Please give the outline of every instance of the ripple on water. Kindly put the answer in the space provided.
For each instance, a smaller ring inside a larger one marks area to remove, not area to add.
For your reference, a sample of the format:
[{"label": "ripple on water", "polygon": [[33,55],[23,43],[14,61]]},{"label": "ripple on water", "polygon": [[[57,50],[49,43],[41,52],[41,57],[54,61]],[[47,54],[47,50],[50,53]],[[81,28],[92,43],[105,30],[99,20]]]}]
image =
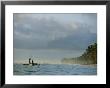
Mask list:
[{"label": "ripple on water", "polygon": [[97,67],[95,66],[90,66],[76,65],[62,65],[64,64],[60,65],[53,65],[45,64],[38,66],[40,67],[36,66],[24,66],[20,64],[15,64],[14,67],[14,75],[97,75]]}]

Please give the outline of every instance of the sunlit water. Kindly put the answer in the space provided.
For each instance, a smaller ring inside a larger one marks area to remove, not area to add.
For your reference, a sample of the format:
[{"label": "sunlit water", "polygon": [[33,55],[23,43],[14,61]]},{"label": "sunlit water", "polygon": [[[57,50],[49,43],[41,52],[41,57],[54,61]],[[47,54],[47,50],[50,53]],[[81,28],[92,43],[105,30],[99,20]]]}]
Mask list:
[{"label": "sunlit water", "polygon": [[72,65],[58,64],[52,64],[54,65],[50,64],[41,64],[40,66],[34,65],[36,66],[31,66],[19,64],[14,64],[14,75],[97,75],[97,67],[95,66],[79,65]]}]

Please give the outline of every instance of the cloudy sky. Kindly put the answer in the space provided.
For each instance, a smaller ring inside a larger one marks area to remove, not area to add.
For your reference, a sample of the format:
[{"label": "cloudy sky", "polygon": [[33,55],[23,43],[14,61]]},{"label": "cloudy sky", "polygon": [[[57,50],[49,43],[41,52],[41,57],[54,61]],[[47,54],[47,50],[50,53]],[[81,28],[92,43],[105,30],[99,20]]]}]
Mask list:
[{"label": "cloudy sky", "polygon": [[[76,46],[75,42],[78,43],[80,43],[82,40],[86,46],[86,41],[88,45],[89,39],[90,39],[94,40],[96,40],[94,36],[96,34],[97,30],[97,14],[93,13],[71,14],[33,14],[22,14],[18,13],[20,14],[14,14],[14,48],[21,49],[34,49],[51,48],[60,48],[60,47],[62,44],[63,42],[64,47],[61,47],[62,48],[64,48],[66,45],[66,48],[71,48],[75,46],[76,47],[83,48],[84,45],[80,46]],[[69,46],[71,45],[67,45],[71,43],[73,45]],[[65,42],[68,42],[68,44],[65,44]],[[70,40],[72,41],[70,43],[69,39]],[[71,40],[72,38],[75,40]],[[85,38],[82,39],[82,37],[83,37]],[[74,39],[75,37],[76,39]],[[81,37],[81,40],[80,38]],[[85,39],[86,38],[88,39]],[[77,40],[79,41],[76,41]]]}]

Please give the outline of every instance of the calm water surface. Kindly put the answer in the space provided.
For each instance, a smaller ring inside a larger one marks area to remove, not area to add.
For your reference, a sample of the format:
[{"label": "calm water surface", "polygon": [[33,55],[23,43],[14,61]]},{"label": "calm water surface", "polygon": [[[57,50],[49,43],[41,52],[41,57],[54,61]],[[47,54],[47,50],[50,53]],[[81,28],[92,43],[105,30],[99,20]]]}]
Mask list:
[{"label": "calm water surface", "polygon": [[14,75],[97,75],[97,67],[96,66],[92,66],[80,65],[73,65],[59,64],[42,64],[39,66],[35,65],[37,66],[27,66],[29,65],[25,66],[27,65],[18,64],[14,64]]}]

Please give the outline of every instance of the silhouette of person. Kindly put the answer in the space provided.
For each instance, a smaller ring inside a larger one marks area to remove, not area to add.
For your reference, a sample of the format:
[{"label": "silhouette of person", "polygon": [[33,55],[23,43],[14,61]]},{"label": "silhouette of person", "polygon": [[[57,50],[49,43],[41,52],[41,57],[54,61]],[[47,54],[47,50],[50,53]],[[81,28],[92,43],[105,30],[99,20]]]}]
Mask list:
[{"label": "silhouette of person", "polygon": [[34,61],[32,59],[32,65],[34,65]]},{"label": "silhouette of person", "polygon": [[29,64],[31,64],[31,58],[29,58]]}]

